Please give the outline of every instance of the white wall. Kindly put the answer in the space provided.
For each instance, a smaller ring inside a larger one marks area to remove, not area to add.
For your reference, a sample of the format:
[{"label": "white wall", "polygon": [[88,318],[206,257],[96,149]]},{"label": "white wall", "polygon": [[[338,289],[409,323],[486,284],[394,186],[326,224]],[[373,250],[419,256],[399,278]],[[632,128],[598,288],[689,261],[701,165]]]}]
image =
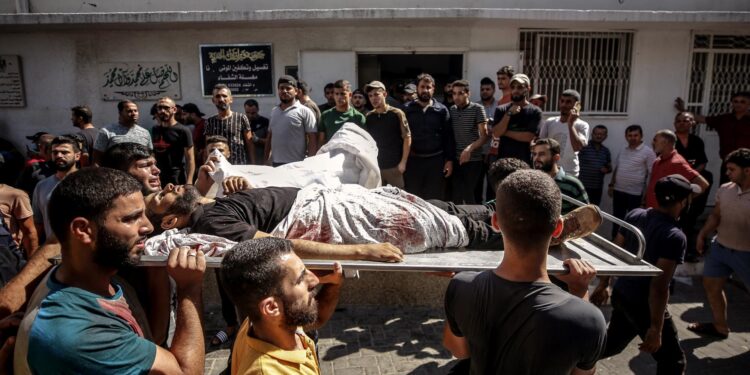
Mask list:
[{"label": "white wall", "polygon": [[[43,0],[21,0],[30,3],[30,13],[40,13],[117,12],[176,11],[237,10],[308,9],[373,8],[455,8],[459,6],[465,8],[553,9],[642,10],[711,11],[750,11],[750,3],[745,0],[723,0],[719,1],[703,0],[628,0],[624,1],[612,0],[569,0],[552,3],[547,0],[466,0],[459,2],[452,0],[329,0],[304,1],[294,0],[220,0],[216,1],[194,0],[139,0],[117,1]],[[1,0],[0,10],[15,9],[16,0]]]}]

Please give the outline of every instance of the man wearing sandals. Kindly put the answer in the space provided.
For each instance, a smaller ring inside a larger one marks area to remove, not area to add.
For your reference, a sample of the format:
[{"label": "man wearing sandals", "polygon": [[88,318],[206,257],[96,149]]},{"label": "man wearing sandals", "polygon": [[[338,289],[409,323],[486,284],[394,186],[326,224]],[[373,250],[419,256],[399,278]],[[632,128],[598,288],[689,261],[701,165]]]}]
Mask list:
[{"label": "man wearing sandals", "polygon": [[704,250],[704,239],[715,231],[717,233],[706,256],[703,277],[703,283],[712,312],[714,322],[692,323],[687,327],[691,331],[724,339],[728,338],[729,330],[727,319],[727,302],[723,287],[733,271],[746,286],[750,286],[750,220],[750,210],[750,148],[740,148],[730,153],[725,160],[726,169],[730,182],[724,184],[718,189],[715,207],[696,239],[697,251],[701,254]]}]

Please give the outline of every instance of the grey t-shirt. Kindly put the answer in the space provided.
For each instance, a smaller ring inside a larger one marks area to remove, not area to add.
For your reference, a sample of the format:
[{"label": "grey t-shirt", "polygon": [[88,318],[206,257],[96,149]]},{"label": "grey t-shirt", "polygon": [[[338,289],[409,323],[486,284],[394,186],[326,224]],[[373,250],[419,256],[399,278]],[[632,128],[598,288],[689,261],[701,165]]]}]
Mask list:
[{"label": "grey t-shirt", "polygon": [[115,123],[101,129],[94,143],[94,149],[101,152],[105,152],[111,147],[116,144],[123,143],[137,143],[146,147],[150,150],[153,148],[151,136],[148,130],[136,124],[131,127],[126,127],[118,123]]},{"label": "grey t-shirt", "polygon": [[273,163],[289,163],[304,160],[306,151],[306,133],[317,133],[315,114],[307,107],[295,100],[293,104],[284,110],[279,107],[274,107],[271,114],[269,127],[271,134],[272,159]]},{"label": "grey t-shirt", "polygon": [[569,374],[575,367],[586,370],[593,368],[603,349],[606,335],[606,324],[602,313],[590,303],[569,294],[551,283],[535,282],[511,282],[496,275],[492,270],[480,272],[461,272],[449,284],[445,298],[445,308],[448,322],[454,335],[465,338],[469,344],[471,360],[471,374]]}]

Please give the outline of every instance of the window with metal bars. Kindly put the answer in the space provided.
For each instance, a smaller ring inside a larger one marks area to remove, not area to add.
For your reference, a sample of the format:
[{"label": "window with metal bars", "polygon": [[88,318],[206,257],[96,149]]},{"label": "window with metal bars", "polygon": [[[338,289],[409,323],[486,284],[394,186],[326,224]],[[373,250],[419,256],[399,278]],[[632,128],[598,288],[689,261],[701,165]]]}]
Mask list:
[{"label": "window with metal bars", "polygon": [[687,98],[687,107],[690,111],[708,116],[731,112],[730,98],[732,93],[750,90],[750,35],[729,35],[695,34],[693,39],[692,58],[690,77],[689,92]]},{"label": "window with metal bars", "polygon": [[548,112],[556,111],[559,95],[566,89],[575,89],[581,93],[583,110],[591,115],[626,115],[628,108],[628,97],[632,55],[633,33],[628,31],[620,32],[589,32],[545,30],[522,30],[520,34],[520,48],[524,56],[522,71],[531,78],[533,92],[548,95],[548,100],[543,111]]}]

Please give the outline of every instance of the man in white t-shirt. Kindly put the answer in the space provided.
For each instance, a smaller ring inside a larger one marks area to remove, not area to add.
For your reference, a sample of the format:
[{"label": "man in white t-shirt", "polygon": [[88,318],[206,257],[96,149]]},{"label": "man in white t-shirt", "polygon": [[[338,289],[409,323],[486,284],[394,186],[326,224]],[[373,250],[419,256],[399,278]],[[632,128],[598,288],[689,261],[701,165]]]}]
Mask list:
[{"label": "man in white t-shirt", "polygon": [[580,112],[580,93],[572,89],[567,89],[562,93],[558,102],[558,106],[560,111],[560,116],[552,117],[546,120],[542,125],[540,129],[539,138],[551,138],[557,140],[561,147],[561,157],[559,164],[567,174],[578,177],[579,169],[578,151],[582,149],[587,144],[589,128],[589,124],[579,118]]}]

